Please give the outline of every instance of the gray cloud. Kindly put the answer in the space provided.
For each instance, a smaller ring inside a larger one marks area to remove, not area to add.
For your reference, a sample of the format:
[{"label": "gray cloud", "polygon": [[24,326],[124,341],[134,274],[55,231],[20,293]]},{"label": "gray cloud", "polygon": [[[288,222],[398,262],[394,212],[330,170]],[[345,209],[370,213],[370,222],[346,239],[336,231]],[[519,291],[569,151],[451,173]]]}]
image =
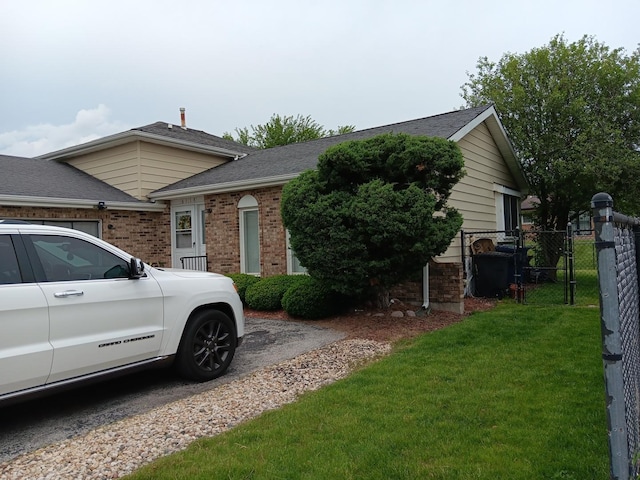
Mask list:
[{"label": "gray cloud", "polygon": [[[186,107],[188,125],[218,135],[238,127],[266,122],[272,114],[309,115],[330,129],[348,123],[364,128],[445,112],[461,106],[460,88],[481,55],[497,60],[504,52],[523,52],[547,43],[553,35],[563,32],[572,41],[590,33],[611,47],[636,48],[640,4],[635,0],[612,0],[606,5],[590,0],[519,2],[461,0],[453,3],[412,0],[328,0],[321,2],[239,0],[129,1],[24,0],[0,4],[0,61],[3,66],[0,129],[0,152],[27,155],[53,150],[122,129],[145,125],[159,120],[178,123],[178,107]],[[101,121],[84,126],[81,112],[91,112]]]}]

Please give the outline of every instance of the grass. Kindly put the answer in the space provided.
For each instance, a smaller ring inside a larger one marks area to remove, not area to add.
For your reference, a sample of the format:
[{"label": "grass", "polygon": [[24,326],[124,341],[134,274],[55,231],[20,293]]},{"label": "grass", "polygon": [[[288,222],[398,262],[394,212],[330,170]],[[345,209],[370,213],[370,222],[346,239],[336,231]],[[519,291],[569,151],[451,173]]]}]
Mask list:
[{"label": "grass", "polygon": [[[595,249],[594,239],[583,239],[577,238],[574,243],[574,258],[576,287],[574,301],[577,306],[591,306],[599,304]],[[565,303],[565,286],[564,259],[562,258],[558,261],[557,281],[553,283],[544,283],[535,286],[527,285],[526,298],[527,303],[532,304],[561,305]]]},{"label": "grass", "polygon": [[[559,269],[558,274],[557,281],[552,283],[544,283],[537,285],[526,285],[526,303],[537,305],[563,305],[565,302],[565,276],[563,271]],[[585,269],[576,269],[575,276],[576,285],[574,299],[575,305],[580,306],[599,306],[597,271]]]},{"label": "grass", "polygon": [[397,347],[393,354],[326,388],[303,395],[299,401],[239,426],[225,434],[195,442],[187,450],[158,460],[126,478],[135,479],[451,479],[608,479],[608,455],[598,309],[581,307],[528,307],[504,301],[494,310],[473,315],[460,324],[426,335]]}]

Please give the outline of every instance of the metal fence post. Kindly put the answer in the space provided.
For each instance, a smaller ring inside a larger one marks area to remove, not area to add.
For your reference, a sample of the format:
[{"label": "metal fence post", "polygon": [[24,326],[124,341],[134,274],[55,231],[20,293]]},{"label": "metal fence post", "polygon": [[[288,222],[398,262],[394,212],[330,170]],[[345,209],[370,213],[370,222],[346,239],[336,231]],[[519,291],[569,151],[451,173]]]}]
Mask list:
[{"label": "metal fence post", "polygon": [[632,467],[629,457],[628,444],[625,416],[624,391],[622,359],[622,345],[620,331],[620,315],[618,299],[615,244],[613,218],[613,200],[607,193],[599,193],[593,196],[591,203],[595,228],[595,240],[597,260],[601,318],[602,344],[602,353],[605,383],[607,418],[609,434],[610,464],[611,480],[628,480]]},{"label": "metal fence post", "polygon": [[[573,227],[570,221],[567,226],[567,247],[568,269],[569,302],[570,305],[575,305],[575,295],[576,281],[575,276],[574,253],[574,234]],[[567,278],[566,274],[564,278]]]}]

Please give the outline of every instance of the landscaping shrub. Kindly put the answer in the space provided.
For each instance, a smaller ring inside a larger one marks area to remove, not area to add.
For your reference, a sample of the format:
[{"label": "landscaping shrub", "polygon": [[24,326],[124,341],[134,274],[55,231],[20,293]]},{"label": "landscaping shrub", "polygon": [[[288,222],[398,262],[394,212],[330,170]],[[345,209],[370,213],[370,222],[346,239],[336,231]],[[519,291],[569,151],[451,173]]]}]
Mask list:
[{"label": "landscaping shrub", "polygon": [[252,309],[269,311],[282,309],[281,301],[286,291],[293,285],[301,281],[305,277],[300,275],[277,275],[262,279],[258,282],[251,285],[247,288],[245,296],[247,305]]},{"label": "landscaping shrub", "polygon": [[346,304],[345,297],[338,293],[329,289],[326,284],[316,279],[309,276],[304,276],[300,281],[289,288],[285,293],[281,301],[283,309],[290,315],[308,319],[318,319],[327,317],[338,313]]},{"label": "landscaping shrub", "polygon": [[260,281],[260,278],[253,275],[240,273],[236,273],[234,274],[227,274],[227,276],[233,280],[237,286],[239,295],[244,305],[246,305],[245,297],[247,288],[252,285]]}]

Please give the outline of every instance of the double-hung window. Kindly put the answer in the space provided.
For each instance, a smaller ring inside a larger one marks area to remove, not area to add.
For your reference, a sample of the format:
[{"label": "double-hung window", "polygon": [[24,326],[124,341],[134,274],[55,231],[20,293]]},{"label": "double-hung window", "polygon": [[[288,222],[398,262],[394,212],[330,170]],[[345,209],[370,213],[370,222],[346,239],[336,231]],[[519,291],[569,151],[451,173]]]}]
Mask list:
[{"label": "double-hung window", "polygon": [[260,246],[259,225],[258,204],[255,198],[250,195],[242,197],[238,205],[239,212],[240,238],[240,253],[241,273],[260,275]]}]

